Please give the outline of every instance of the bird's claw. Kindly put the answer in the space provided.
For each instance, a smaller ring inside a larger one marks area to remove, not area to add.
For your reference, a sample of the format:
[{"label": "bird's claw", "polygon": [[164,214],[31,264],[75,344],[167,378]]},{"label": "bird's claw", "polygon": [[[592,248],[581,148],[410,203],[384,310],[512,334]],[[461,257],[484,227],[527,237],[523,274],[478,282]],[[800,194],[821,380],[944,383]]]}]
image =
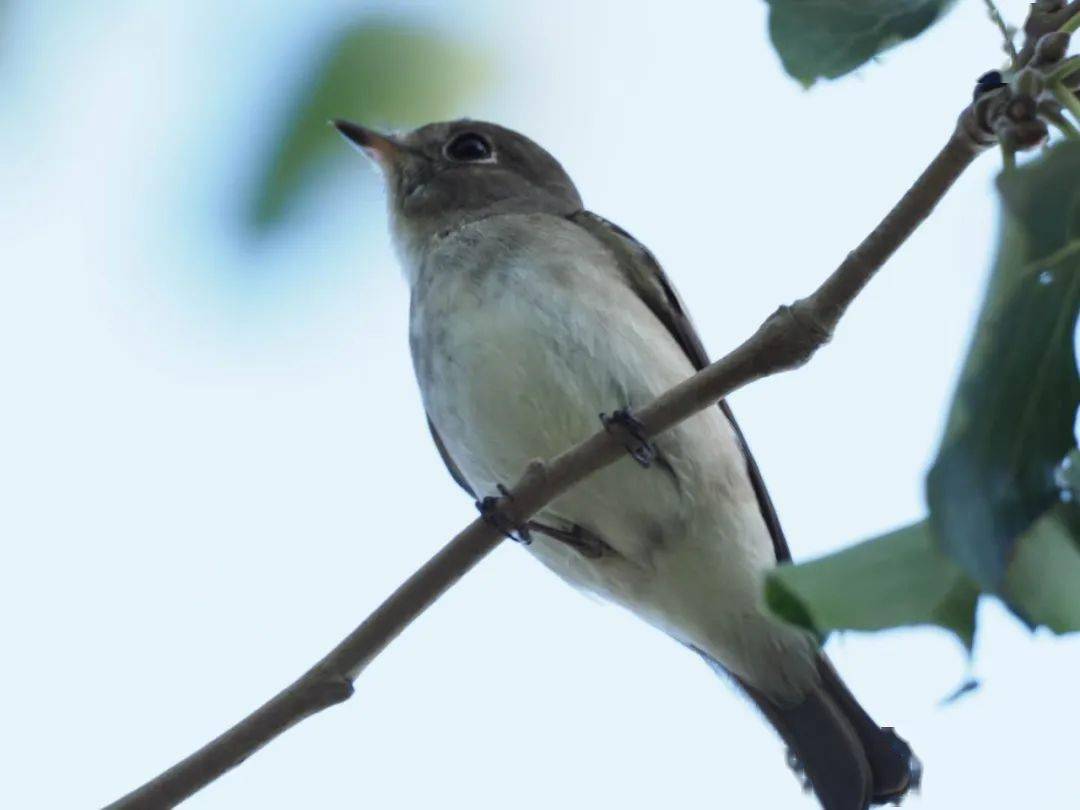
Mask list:
[{"label": "bird's claw", "polygon": [[565,544],[577,551],[585,557],[591,559],[597,559],[612,551],[611,546],[596,534],[576,524],[568,531],[532,521],[527,524],[528,529],[538,534],[542,534]]},{"label": "bird's claw", "polygon": [[502,508],[500,501],[504,498],[508,500],[513,500],[513,496],[503,484],[496,485],[501,496],[487,496],[474,502],[483,520],[510,539],[527,546],[532,542],[527,527],[515,525]]},{"label": "bird's claw", "polygon": [[635,461],[643,467],[648,468],[656,457],[656,448],[648,439],[644,426],[631,412],[629,408],[622,408],[609,415],[601,413],[600,418],[606,431],[615,434],[620,438],[628,452]]}]

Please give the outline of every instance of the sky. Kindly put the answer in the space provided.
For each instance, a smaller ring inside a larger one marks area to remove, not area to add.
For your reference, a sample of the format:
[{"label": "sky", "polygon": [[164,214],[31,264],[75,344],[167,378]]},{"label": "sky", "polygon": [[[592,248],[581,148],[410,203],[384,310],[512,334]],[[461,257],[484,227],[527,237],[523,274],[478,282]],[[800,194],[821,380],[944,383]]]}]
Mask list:
[{"label": "sky", "polygon": [[[390,249],[379,182],[361,157],[309,192],[283,230],[253,241],[243,227],[243,207],[313,50],[337,27],[380,11],[436,28],[489,56],[492,81],[467,93],[459,114],[495,120],[529,134],[562,160],[591,208],[636,234],[664,263],[714,355],[738,344],[776,306],[809,292],[870,229],[944,142],[978,75],[1001,62],[999,37],[976,0],[966,0],[927,35],[842,80],[805,91],[784,75],[767,39],[765,3],[349,3],[193,3],[9,3],[0,16],[0,257],[0,361],[6,392],[0,400],[0,622],[7,662],[0,675],[0,807],[100,807],[174,763],[291,682],[475,515],[431,447],[407,353],[407,291]],[[729,807],[810,808],[766,723],[692,654],[624,612],[581,598],[514,545],[504,543],[362,673],[354,699],[298,726],[187,803],[185,807]],[[757,383],[731,397],[799,559],[811,558],[924,516],[922,476],[933,457],[994,248],[996,153],[983,156],[858,300],[827,349],[800,371]],[[1075,803],[1075,732],[1080,641],[1029,633],[994,602],[984,601],[974,659],[943,631],[927,628],[833,637],[827,649],[853,690],[882,724],[896,726],[926,764],[923,790],[909,808],[1061,808]],[[982,688],[947,706],[941,701],[971,676]],[[1026,3],[1002,2],[1006,17],[1021,21]]]}]

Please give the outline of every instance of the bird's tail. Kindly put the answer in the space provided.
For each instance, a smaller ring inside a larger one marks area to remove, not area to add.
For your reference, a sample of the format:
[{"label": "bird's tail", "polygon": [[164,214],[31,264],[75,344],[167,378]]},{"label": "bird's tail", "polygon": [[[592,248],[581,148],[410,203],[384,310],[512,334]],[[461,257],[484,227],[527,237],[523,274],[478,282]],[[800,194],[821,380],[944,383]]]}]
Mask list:
[{"label": "bird's tail", "polygon": [[[804,775],[825,810],[864,810],[872,805],[898,803],[912,787],[917,787],[921,774],[921,765],[906,742],[890,728],[879,727],[859,704],[826,658],[822,654],[817,665],[821,674],[820,688],[793,707],[780,707],[758,690],[738,679],[742,687],[778,732],[788,746],[791,765]],[[710,664],[719,670],[723,667],[710,660]]]}]

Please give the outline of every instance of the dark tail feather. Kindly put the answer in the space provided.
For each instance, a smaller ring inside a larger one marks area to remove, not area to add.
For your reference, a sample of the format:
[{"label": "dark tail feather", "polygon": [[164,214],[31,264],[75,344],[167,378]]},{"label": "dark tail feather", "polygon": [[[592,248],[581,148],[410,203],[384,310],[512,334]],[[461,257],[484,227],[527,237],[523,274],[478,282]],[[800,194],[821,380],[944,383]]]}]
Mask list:
[{"label": "dark tail feather", "polygon": [[[738,679],[740,685],[778,732],[790,750],[825,810],[864,810],[873,804],[896,803],[912,788],[918,786],[921,766],[908,745],[891,729],[877,726],[847,688],[823,654],[819,660],[821,690],[810,695],[799,705],[786,708],[778,706],[758,690]],[[722,665],[702,655],[716,671],[727,674]]]},{"label": "dark tail feather", "polygon": [[921,776],[921,764],[906,741],[899,737],[891,727],[880,728],[866,712],[848,689],[828,660],[822,655],[818,663],[824,689],[832,700],[843,713],[858,737],[870,766],[873,778],[873,804],[881,804],[899,801],[910,789],[918,787]]},{"label": "dark tail feather", "polygon": [[874,791],[872,772],[859,737],[829,695],[823,691],[809,695],[801,704],[787,708],[779,707],[757,690],[743,683],[743,688],[783,738],[796,762],[791,765],[803,772],[825,810],[867,810]]}]

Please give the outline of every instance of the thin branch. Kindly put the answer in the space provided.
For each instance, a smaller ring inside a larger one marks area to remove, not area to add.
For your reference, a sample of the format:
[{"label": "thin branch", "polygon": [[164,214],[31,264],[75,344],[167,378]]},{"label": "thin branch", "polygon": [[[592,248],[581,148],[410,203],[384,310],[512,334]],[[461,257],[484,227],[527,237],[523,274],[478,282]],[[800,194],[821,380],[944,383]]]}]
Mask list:
[{"label": "thin branch", "polygon": [[1070,34],[1080,30],[1080,4],[1072,3],[1070,10],[1072,14],[1060,27],[1061,32]]},{"label": "thin branch", "polygon": [[994,0],[984,0],[988,14],[991,20],[998,28],[1003,38],[1004,48],[1009,55],[1013,67],[1016,66],[1019,60],[1019,54],[1014,43],[1013,32],[1003,18]]},{"label": "thin branch", "polygon": [[1054,96],[1063,108],[1067,110],[1080,122],[1080,101],[1074,92],[1061,83],[1057,83],[1050,88]]},{"label": "thin branch", "polygon": [[[1072,76],[1080,71],[1080,56],[1074,56],[1062,60],[1051,70],[1045,73],[1045,80],[1048,85],[1052,85],[1059,82],[1065,82]],[[1076,18],[1080,21],[1080,14]]]},{"label": "thin branch", "polygon": [[1066,116],[1062,114],[1059,107],[1055,104],[1048,102],[1041,102],[1039,110],[1040,115],[1059,130],[1063,137],[1072,140],[1080,140],[1080,131]]}]

